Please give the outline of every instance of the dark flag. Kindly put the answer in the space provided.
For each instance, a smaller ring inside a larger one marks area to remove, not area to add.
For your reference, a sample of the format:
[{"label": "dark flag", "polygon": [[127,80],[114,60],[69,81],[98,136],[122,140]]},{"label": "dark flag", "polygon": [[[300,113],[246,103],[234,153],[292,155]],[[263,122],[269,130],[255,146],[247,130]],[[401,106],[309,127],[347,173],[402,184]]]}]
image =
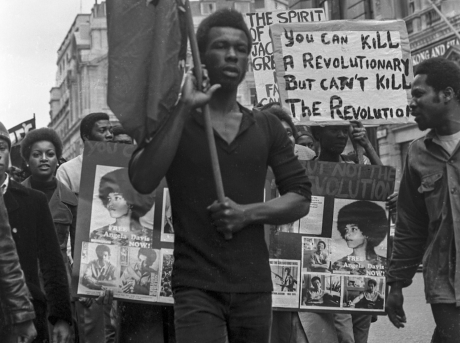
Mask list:
[{"label": "dark flag", "polygon": [[184,15],[179,6],[179,0],[111,0],[106,3],[107,11],[109,54],[108,99],[109,106],[126,130],[140,145],[157,133],[167,120],[169,114],[177,101],[185,65],[187,36],[185,29]]},{"label": "dark flag", "polygon": [[20,142],[25,136],[28,132],[34,129],[36,129],[36,126],[35,113],[32,119],[23,122],[17,125],[12,128],[8,129],[8,131],[10,135],[12,146]]}]

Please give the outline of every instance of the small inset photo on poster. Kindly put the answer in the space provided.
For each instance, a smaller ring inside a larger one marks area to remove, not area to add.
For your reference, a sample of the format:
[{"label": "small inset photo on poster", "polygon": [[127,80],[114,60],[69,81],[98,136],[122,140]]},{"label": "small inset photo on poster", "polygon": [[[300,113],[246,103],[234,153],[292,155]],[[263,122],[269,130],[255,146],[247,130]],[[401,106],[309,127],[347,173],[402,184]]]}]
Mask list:
[{"label": "small inset photo on poster", "polygon": [[172,274],[174,259],[173,253],[173,249],[161,249],[160,279],[160,285],[159,292],[158,301],[168,303],[174,303],[174,301],[171,283]]},{"label": "small inset photo on poster", "polygon": [[333,273],[337,274],[360,275],[376,275],[375,271],[379,271],[380,276],[385,276],[387,257],[387,237],[389,230],[388,216],[385,206],[385,202],[367,201],[361,201],[342,199],[335,199],[334,210],[334,217],[332,236],[332,250],[331,254],[332,268]]},{"label": "small inset photo on poster", "polygon": [[322,231],[323,220],[324,204],[324,197],[320,196],[312,196],[309,214],[306,216],[294,222],[277,226],[278,232],[293,233],[298,233],[316,235],[320,235]]},{"label": "small inset photo on poster", "polygon": [[344,276],[344,290],[343,307],[349,309],[383,310],[385,305],[385,278],[374,278],[355,276]]},{"label": "small inset photo on poster", "polygon": [[331,263],[330,259],[331,251],[331,247],[332,239],[322,238],[302,237],[302,271],[305,272],[331,273]]},{"label": "small inset photo on poster", "polygon": [[89,295],[100,295],[103,290],[110,289],[117,293],[118,290],[120,270],[119,265],[119,247],[117,246],[105,244],[82,242],[81,263],[78,290],[78,294]]},{"label": "small inset photo on poster", "polygon": [[90,238],[91,242],[137,247],[152,248],[153,224],[153,219],[155,199],[154,194],[143,195],[139,193],[133,188],[129,179],[127,168],[100,165],[96,166],[94,187],[91,216],[90,233]]},{"label": "small inset photo on poster", "polygon": [[174,242],[174,230],[172,216],[172,212],[169,193],[169,189],[164,187],[163,200],[162,214],[161,233],[161,241],[168,242]]},{"label": "small inset photo on poster", "polygon": [[316,235],[320,235],[322,232],[323,220],[324,206],[324,202],[325,198],[322,196],[312,196],[310,207],[308,215],[304,217],[297,221],[296,220],[295,229],[298,227],[297,232],[303,234]]},{"label": "small inset photo on poster", "polygon": [[298,280],[300,273],[300,261],[296,260],[272,259],[269,260],[272,276],[273,291],[272,294],[272,307],[298,308],[299,304],[299,289]]},{"label": "small inset photo on poster", "polygon": [[146,248],[120,247],[120,263],[121,267],[120,278],[120,289],[117,298],[135,299],[149,301],[157,301],[158,291],[158,286],[160,259],[160,250]]},{"label": "small inset photo on poster", "polygon": [[341,301],[342,280],[340,276],[335,276],[330,274],[308,273],[304,273],[302,281],[301,308],[316,307],[318,306],[332,308],[340,307]]}]

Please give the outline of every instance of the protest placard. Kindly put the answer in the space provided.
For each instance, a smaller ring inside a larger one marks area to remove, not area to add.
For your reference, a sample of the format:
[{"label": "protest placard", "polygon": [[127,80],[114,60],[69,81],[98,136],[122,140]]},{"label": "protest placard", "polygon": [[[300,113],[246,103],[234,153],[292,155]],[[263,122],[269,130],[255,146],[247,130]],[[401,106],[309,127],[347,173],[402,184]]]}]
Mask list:
[{"label": "protest placard", "polygon": [[[311,311],[383,313],[386,290],[387,248],[388,223],[384,200],[394,191],[395,169],[387,167],[309,161],[305,163],[307,174],[312,184],[313,200],[311,214],[291,224],[267,228],[266,236],[269,247],[273,286],[273,306],[277,309]],[[174,233],[167,185],[164,180],[153,194],[143,195],[136,192],[127,181],[127,165],[135,146],[100,142],[86,142],[84,151],[75,248],[72,290],[75,296],[99,296],[105,288],[113,290],[115,299],[135,302],[173,304],[171,277],[174,261],[173,250]],[[276,196],[276,186],[273,180],[273,174],[269,170],[265,184],[265,197],[267,201]],[[367,238],[346,236],[352,228],[363,233]]]},{"label": "protest placard", "polygon": [[317,22],[327,20],[323,8],[315,9],[285,10],[266,12],[245,13],[245,19],[250,31],[253,43],[252,50],[250,56],[254,77],[256,91],[258,102],[265,104],[279,101],[278,85],[276,84],[275,69],[275,65],[273,57],[273,47],[269,31],[269,26],[276,23],[288,23]]},{"label": "protest placard", "polygon": [[293,292],[283,292],[274,285],[273,306],[278,309],[295,308],[294,304],[299,304],[297,310],[329,312],[384,314],[388,249],[389,222],[385,204],[387,197],[392,194],[395,182],[395,169],[391,167],[310,161],[302,161],[306,167],[307,174],[312,184],[314,214],[310,219],[310,214],[287,227],[291,228],[286,231],[286,225],[270,227],[269,243],[270,261],[275,284],[285,285],[286,271],[276,266],[284,266],[284,260],[292,263],[296,261],[300,263],[300,273],[293,267],[288,271],[295,276],[298,299],[293,299]]},{"label": "protest placard", "polygon": [[153,194],[142,195],[135,191],[129,180],[127,168],[130,157],[136,146],[130,145],[97,142],[86,142],[83,158],[75,250],[72,289],[74,295],[97,296],[105,289],[113,290],[115,299],[122,299],[127,301],[153,303],[151,302],[168,303],[173,302],[161,293],[165,288],[164,278],[159,279],[166,260],[171,259],[174,237],[174,231],[167,224],[171,216],[168,192],[164,180]]},{"label": "protest placard", "polygon": [[406,26],[404,20],[386,21],[348,21],[344,20],[312,23],[288,24],[274,24],[270,26],[273,45],[277,79],[281,101],[284,107],[289,108],[293,117],[301,121],[309,121],[309,125],[334,125],[352,120],[359,120],[369,124],[385,124],[414,122],[409,109],[411,83],[413,78],[412,63]]}]

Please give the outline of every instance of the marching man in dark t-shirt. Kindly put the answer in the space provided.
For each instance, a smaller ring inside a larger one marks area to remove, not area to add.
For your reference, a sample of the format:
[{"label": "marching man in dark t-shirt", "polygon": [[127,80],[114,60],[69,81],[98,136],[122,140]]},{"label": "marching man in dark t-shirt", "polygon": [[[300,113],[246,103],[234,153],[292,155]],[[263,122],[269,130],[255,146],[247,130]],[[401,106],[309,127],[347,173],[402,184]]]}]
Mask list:
[{"label": "marching man in dark t-shirt", "polygon": [[[187,75],[182,91],[182,96],[172,115],[183,116],[183,124],[173,126],[171,134],[179,137],[172,156],[161,156],[172,160],[166,174],[170,194],[175,236],[174,263],[172,281],[175,303],[175,325],[177,342],[268,342],[271,320],[271,297],[272,285],[268,251],[264,238],[264,224],[278,225],[295,221],[308,213],[311,195],[309,182],[304,169],[294,155],[292,146],[282,125],[275,116],[257,111],[252,112],[237,103],[237,87],[244,78],[252,45],[251,35],[240,12],[226,9],[216,12],[204,19],[198,28],[197,36],[202,62],[206,66],[210,83],[203,94],[195,89],[196,81],[192,75]],[[150,162],[156,148],[148,142],[134,154],[130,166],[130,176],[135,188],[142,192],[149,192],[155,186],[149,177],[156,166]],[[206,102],[209,106],[225,192],[227,197],[224,203],[217,202],[210,157],[201,108]],[[281,197],[263,203],[265,178],[269,165],[273,170]],[[226,240],[224,234],[232,234],[232,239]]]}]

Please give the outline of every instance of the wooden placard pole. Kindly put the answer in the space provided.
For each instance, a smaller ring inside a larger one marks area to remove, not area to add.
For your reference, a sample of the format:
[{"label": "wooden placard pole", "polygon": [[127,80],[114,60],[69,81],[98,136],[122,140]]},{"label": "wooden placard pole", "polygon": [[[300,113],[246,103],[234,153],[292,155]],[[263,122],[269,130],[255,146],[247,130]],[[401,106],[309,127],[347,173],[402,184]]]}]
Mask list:
[{"label": "wooden placard pole", "polygon": [[[210,151],[213,173],[217,194],[218,202],[225,203],[225,198],[223,185],[215,142],[212,124],[210,114],[209,105],[206,104],[203,108],[203,112],[205,125],[206,134]],[[187,29],[194,65],[194,74],[197,80],[197,86],[198,90],[202,90],[202,68],[198,46],[195,33],[189,0],[185,0]],[[225,234],[225,239],[228,240],[232,239],[232,234],[230,233]]]}]

